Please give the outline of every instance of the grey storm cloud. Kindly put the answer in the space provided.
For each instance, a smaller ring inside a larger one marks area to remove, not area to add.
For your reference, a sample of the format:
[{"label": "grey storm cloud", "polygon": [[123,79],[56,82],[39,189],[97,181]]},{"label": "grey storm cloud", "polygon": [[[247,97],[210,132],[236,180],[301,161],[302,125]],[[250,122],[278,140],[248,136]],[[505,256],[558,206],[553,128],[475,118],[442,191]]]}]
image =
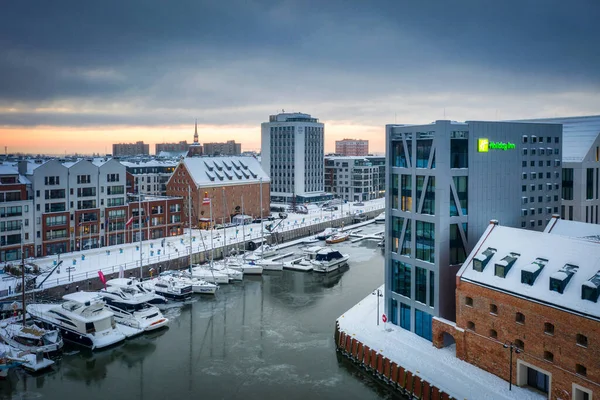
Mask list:
[{"label": "grey storm cloud", "polygon": [[[465,94],[549,93],[564,91],[597,92],[600,88],[600,23],[600,3],[596,0],[567,2],[562,0],[449,1],[299,1],[175,1],[149,0],[91,2],[86,1],[4,1],[0,21],[0,125],[168,124],[186,122],[195,114],[206,122],[258,123],[282,104],[311,112],[311,104],[321,104],[342,120],[361,113],[365,103],[383,104],[387,99],[405,95],[405,102],[418,93],[455,92]],[[78,110],[74,113],[59,113],[51,110],[60,107]]]}]

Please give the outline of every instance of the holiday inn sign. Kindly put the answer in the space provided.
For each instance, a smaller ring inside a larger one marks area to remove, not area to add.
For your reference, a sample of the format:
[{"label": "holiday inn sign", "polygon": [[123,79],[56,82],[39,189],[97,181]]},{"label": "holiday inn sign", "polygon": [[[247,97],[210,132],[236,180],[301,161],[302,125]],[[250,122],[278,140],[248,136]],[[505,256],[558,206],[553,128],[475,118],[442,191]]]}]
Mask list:
[{"label": "holiday inn sign", "polygon": [[496,142],[490,141],[486,138],[478,138],[478,152],[487,152],[490,150],[503,150],[503,151],[516,149],[516,144],[509,142]]}]

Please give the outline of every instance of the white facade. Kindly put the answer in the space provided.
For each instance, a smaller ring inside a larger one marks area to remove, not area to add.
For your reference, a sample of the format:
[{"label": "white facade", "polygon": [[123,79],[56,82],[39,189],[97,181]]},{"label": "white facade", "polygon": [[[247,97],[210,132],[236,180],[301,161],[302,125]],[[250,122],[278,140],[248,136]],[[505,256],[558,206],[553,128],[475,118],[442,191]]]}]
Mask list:
[{"label": "white facade", "polygon": [[340,198],[351,202],[356,201],[364,201],[378,198],[380,190],[384,190],[379,185],[379,166],[373,166],[371,162],[364,157],[347,157],[325,156],[325,191],[333,194],[334,198]]},{"label": "white facade", "polygon": [[318,201],[324,195],[324,124],[307,114],[299,113],[281,113],[276,115],[271,115],[269,121],[261,124],[261,162],[264,170],[271,177],[271,200],[275,202],[291,202],[295,196],[298,202]]},{"label": "white facade", "polygon": [[148,160],[146,161],[120,161],[126,168],[128,173],[132,174],[135,178],[134,183],[133,193],[141,192],[143,194],[158,196],[166,196],[166,185],[178,164],[178,160]]}]

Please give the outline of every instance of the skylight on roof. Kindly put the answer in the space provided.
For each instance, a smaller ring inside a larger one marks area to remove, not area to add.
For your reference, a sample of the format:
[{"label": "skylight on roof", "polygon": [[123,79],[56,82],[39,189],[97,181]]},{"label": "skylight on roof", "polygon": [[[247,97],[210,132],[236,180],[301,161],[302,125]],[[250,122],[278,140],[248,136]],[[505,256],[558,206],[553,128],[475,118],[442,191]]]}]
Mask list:
[{"label": "skylight on roof", "polygon": [[600,270],[596,274],[582,284],[582,290],[581,297],[583,300],[587,300],[591,301],[596,302],[600,296]]},{"label": "skylight on roof", "polygon": [[473,260],[473,268],[475,271],[482,272],[485,268],[489,261],[497,251],[496,249],[488,247],[486,250],[476,255]]},{"label": "skylight on roof", "polygon": [[521,282],[530,286],[534,284],[535,280],[541,272],[545,265],[547,264],[548,260],[541,258],[536,258],[532,263],[522,268],[521,273]]},{"label": "skylight on roof", "polygon": [[562,294],[567,285],[571,278],[577,271],[579,267],[571,264],[566,264],[561,270],[554,272],[550,277],[549,288],[551,291],[555,291]]},{"label": "skylight on roof", "polygon": [[510,254],[506,256],[495,264],[494,274],[499,277],[505,278],[515,262],[521,254],[511,252]]}]

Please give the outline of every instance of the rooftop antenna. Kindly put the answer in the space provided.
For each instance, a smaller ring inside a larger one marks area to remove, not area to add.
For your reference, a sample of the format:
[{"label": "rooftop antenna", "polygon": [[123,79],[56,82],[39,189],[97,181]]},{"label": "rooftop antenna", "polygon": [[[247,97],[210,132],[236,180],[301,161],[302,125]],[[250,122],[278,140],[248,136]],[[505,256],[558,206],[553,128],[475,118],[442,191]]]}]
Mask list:
[{"label": "rooftop antenna", "polygon": [[445,121],[446,118],[446,111],[444,106],[443,111],[443,115]]},{"label": "rooftop antenna", "polygon": [[395,114],[395,125],[397,122],[397,111]]}]

